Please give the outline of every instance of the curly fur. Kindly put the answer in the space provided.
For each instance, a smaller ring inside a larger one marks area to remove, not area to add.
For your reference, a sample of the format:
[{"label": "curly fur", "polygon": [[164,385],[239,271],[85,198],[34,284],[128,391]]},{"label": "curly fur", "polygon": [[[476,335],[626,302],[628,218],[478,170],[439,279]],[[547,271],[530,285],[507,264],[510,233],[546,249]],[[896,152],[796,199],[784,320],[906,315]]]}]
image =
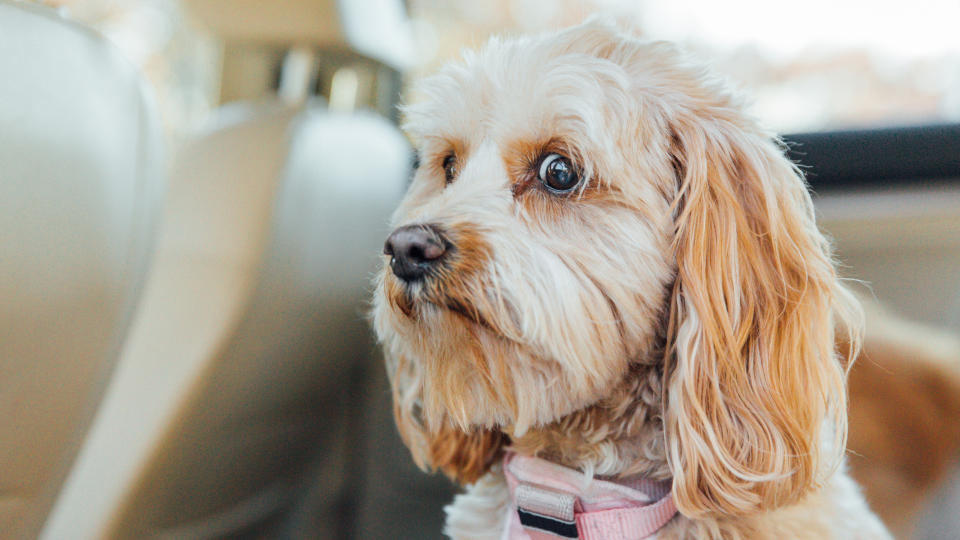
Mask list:
[{"label": "curly fur", "polygon": [[[557,33],[491,42],[419,84],[420,103],[407,107],[405,129],[418,147],[422,164],[394,218],[395,225],[430,224],[444,231],[452,249],[441,265],[423,282],[405,283],[385,269],[377,278],[373,323],[385,350],[400,433],[420,466],[440,469],[469,487],[448,510],[448,533],[457,538],[499,538],[507,499],[498,462],[505,446],[594,474],[671,478],[680,515],[658,537],[783,538],[787,537],[886,538],[886,533],[843,470],[846,427],[845,375],[850,361],[834,351],[835,328],[844,330],[854,358],[861,324],[858,305],[836,276],[828,242],[817,228],[804,181],[774,138],[756,125],[725,85],[666,43],[638,41],[603,23],[592,22]],[[536,177],[537,161],[550,152],[570,157],[585,179],[572,194],[558,195],[543,188]],[[456,161],[456,177],[446,183],[444,161]]]}]

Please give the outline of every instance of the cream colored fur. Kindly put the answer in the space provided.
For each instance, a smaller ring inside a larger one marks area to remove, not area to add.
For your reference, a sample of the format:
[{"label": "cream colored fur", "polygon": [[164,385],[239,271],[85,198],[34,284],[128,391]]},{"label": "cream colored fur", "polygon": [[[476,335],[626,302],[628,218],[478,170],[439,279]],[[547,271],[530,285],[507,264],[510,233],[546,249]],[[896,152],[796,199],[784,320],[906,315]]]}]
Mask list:
[{"label": "cream colored fur", "polygon": [[[829,244],[816,227],[807,187],[774,138],[760,129],[722,82],[667,43],[637,41],[605,23],[593,22],[552,34],[492,42],[420,83],[421,102],[407,107],[405,128],[418,147],[421,165],[394,219],[395,225],[430,224],[442,230],[452,247],[437,269],[421,282],[405,283],[385,268],[377,280],[373,322],[385,350],[399,430],[419,465],[440,469],[469,487],[448,509],[447,533],[456,538],[499,538],[508,502],[499,461],[505,446],[593,474],[670,478],[681,514],[660,531],[659,538],[884,538],[888,535],[842,467],[846,425],[845,375],[850,361],[834,352],[835,328],[843,330],[855,356],[861,324],[859,306],[836,277]],[[569,158],[585,180],[569,194],[550,193],[537,178],[539,162],[553,152]]]}]

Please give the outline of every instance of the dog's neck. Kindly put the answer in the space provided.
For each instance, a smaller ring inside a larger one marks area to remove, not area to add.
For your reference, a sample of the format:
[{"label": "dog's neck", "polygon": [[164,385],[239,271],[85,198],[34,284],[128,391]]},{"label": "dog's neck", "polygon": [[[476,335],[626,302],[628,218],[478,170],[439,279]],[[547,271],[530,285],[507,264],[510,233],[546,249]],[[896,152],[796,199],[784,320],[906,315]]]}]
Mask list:
[{"label": "dog's neck", "polygon": [[662,415],[662,363],[645,364],[635,363],[630,369],[623,380],[609,396],[586,408],[570,414],[546,426],[535,428],[512,441],[511,448],[520,454],[535,456],[585,472],[608,477],[623,477],[642,475],[654,480],[663,480],[670,476],[665,454]]}]

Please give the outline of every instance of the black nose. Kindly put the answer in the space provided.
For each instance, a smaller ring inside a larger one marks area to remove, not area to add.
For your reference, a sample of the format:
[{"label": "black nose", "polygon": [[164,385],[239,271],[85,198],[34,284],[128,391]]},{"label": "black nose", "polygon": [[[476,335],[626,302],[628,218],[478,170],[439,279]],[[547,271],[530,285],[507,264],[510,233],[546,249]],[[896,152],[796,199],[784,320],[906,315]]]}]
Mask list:
[{"label": "black nose", "polygon": [[420,280],[426,275],[435,264],[441,260],[447,251],[447,244],[442,234],[435,226],[427,224],[419,224],[400,227],[393,231],[387,239],[384,246],[384,254],[391,256],[391,269],[398,278],[408,282]]}]

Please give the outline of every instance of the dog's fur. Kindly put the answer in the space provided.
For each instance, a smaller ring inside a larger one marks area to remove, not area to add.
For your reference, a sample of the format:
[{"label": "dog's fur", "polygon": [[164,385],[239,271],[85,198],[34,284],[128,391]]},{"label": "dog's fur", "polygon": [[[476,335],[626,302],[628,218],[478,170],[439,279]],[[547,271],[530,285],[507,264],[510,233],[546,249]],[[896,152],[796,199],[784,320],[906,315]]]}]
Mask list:
[{"label": "dog's fur", "polygon": [[[448,509],[447,533],[456,538],[500,538],[509,500],[499,460],[505,447],[596,475],[671,478],[679,515],[658,533],[658,538],[883,538],[888,536],[843,468],[846,425],[845,374],[858,345],[860,308],[835,274],[829,244],[817,229],[805,183],[774,138],[758,127],[723,83],[665,43],[637,41],[605,23],[593,22],[554,34],[510,40],[496,40],[420,84],[423,101],[406,109],[406,130],[418,147],[421,165],[394,219],[396,225],[431,224],[444,231],[450,253],[424,282],[404,283],[384,267],[375,290],[374,325],[386,353],[399,431],[419,465],[440,469],[468,487]],[[550,193],[537,180],[537,164],[550,152],[568,156],[586,180],[570,195]],[[833,346],[837,327],[853,347],[841,358]],[[455,176],[445,182],[447,156],[453,156]]]}]

